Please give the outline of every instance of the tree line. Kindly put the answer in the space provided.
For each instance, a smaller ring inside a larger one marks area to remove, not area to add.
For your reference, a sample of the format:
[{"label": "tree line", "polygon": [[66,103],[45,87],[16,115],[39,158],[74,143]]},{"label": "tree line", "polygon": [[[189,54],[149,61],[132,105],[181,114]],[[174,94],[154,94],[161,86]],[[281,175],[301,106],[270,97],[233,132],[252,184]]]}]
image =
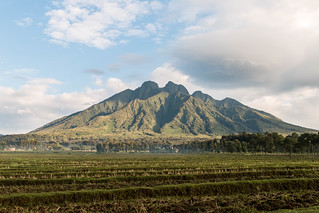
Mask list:
[{"label": "tree line", "polygon": [[4,136],[0,138],[0,151],[12,147],[27,150],[62,150],[66,149],[73,150],[90,150],[95,149],[99,153],[124,152],[166,152],[171,153],[180,152],[185,153],[204,152],[227,153],[290,153],[319,153],[319,133],[304,133],[300,134],[294,133],[284,136],[276,132],[256,133],[250,133],[244,132],[240,134],[223,135],[220,139],[202,139],[179,141],[173,138],[154,138],[152,139],[146,138],[135,140],[131,139],[109,138],[94,138],[90,137],[76,138],[67,138],[60,136],[40,136],[35,134],[21,135],[16,135]]},{"label": "tree line", "polygon": [[178,145],[177,144],[177,148],[182,152],[197,152],[204,151],[221,153],[219,152],[236,153],[243,153],[247,152],[254,153],[289,153],[290,155],[293,153],[319,153],[319,134],[311,133],[304,133],[300,135],[296,133],[292,133],[292,134],[285,137],[280,134],[275,132],[271,133],[268,132],[264,133],[248,133],[244,132],[240,134],[234,134],[222,136],[220,140],[215,139],[213,140],[199,141],[195,141]]},{"label": "tree line", "polygon": [[176,152],[174,147],[171,142],[167,141],[159,142],[152,141],[148,142],[140,141],[128,141],[120,143],[111,141],[113,142],[97,143],[96,145],[96,149],[97,153],[104,153],[125,152],[140,152],[167,153],[167,152],[171,153]]},{"label": "tree line", "polygon": [[285,137],[277,132],[269,133],[270,132],[262,133],[248,133],[244,132],[240,134],[223,135],[220,139],[198,140],[190,141],[177,144],[173,144],[168,141],[162,143],[160,142],[139,142],[133,141],[122,143],[107,142],[103,143],[99,143],[95,146],[98,153],[123,152],[140,152],[144,151],[155,152],[168,152],[173,153],[177,152],[186,153],[212,152],[219,153],[289,153],[290,155],[293,153],[319,153],[319,134],[309,133],[298,134],[294,133]]}]

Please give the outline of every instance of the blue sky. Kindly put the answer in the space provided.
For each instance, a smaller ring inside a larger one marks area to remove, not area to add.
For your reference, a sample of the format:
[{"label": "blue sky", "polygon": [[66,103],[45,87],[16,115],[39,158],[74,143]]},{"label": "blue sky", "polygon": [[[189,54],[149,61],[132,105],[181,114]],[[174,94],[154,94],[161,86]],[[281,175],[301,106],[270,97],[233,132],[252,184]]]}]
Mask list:
[{"label": "blue sky", "polygon": [[243,0],[240,4],[234,0],[166,0],[162,1],[124,0],[61,0],[49,1],[27,0],[0,1],[0,24],[1,28],[0,47],[0,134],[25,133],[55,119],[86,108],[126,88],[134,89],[147,80],[154,80],[162,87],[170,80],[185,85],[190,91],[201,90],[218,99],[232,97],[249,106],[269,112],[286,121],[299,125],[319,129],[319,59],[319,2],[314,0]]}]

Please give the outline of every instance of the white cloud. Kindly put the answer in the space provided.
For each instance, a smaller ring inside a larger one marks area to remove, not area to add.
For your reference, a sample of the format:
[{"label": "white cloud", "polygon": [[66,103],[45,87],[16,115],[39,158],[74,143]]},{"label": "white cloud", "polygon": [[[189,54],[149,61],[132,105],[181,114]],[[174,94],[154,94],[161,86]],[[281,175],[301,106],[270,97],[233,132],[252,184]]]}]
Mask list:
[{"label": "white cloud", "polygon": [[175,83],[182,84],[187,87],[189,87],[191,83],[190,81],[190,77],[184,74],[179,70],[172,66],[172,64],[168,63],[166,63],[161,66],[157,68],[151,73],[150,78],[152,81],[156,82],[161,86],[165,86],[168,81],[171,81]]},{"label": "white cloud", "polygon": [[286,122],[301,126],[310,128],[319,129],[319,122],[318,124],[319,116],[318,110],[319,108],[319,89],[315,88],[308,87],[300,88],[290,91],[286,91],[282,93],[269,93],[268,89],[263,89],[257,88],[251,87],[253,88],[237,88],[236,90],[232,89],[222,88],[216,88],[212,89],[208,88],[202,88],[201,90],[206,93],[210,95],[214,98],[218,100],[224,99],[225,97],[229,97],[235,99],[248,106],[257,109],[270,113]]},{"label": "white cloud", "polygon": [[148,35],[146,30],[137,28],[131,28],[133,29],[129,29],[126,34],[126,35],[131,36],[144,37],[144,38],[148,36],[146,35]]},{"label": "white cloud", "polygon": [[121,79],[115,78],[109,78],[106,82],[106,89],[113,94],[117,93],[130,88],[131,89],[135,89],[136,86],[134,82],[128,83],[123,82]]},{"label": "white cloud", "polygon": [[150,3],[150,8],[155,11],[163,9],[165,6],[159,1],[153,1],[151,2]]},{"label": "white cloud", "polygon": [[100,87],[96,89],[87,88],[84,92],[71,92],[55,94],[50,90],[63,83],[54,79],[33,79],[28,81],[18,89],[14,89],[9,87],[0,87],[0,115],[1,119],[0,126],[0,134],[6,134],[25,133],[35,129],[47,123],[64,116],[84,109],[103,100],[116,93],[128,88],[136,88],[131,84],[127,84],[116,78],[111,78],[104,82],[97,78],[97,80]]},{"label": "white cloud", "polygon": [[15,24],[19,26],[24,27],[30,26],[33,22],[32,18],[28,17],[24,17],[26,18],[22,18],[21,20],[17,20],[16,19]]},{"label": "white cloud", "polygon": [[183,28],[183,33],[185,36],[190,35],[192,35],[204,33],[210,31],[215,25],[216,21],[216,17],[214,16],[209,16],[201,19],[194,25],[187,26],[184,30]]},{"label": "white cloud", "polygon": [[54,6],[59,8],[48,11],[46,14],[50,19],[44,32],[51,37],[53,42],[65,44],[71,42],[84,44],[95,48],[104,49],[109,47],[118,43],[117,38],[124,36],[146,36],[154,31],[144,29],[144,24],[137,24],[137,21],[142,17],[146,16],[153,10],[157,10],[161,9],[161,3],[156,1],[148,2],[149,1],[129,0],[107,0],[103,1],[97,0],[63,0],[60,4],[54,3]]},{"label": "white cloud", "polygon": [[317,88],[303,87],[305,88],[299,88],[295,90],[273,95],[263,94],[265,95],[260,94],[259,96],[254,98],[250,97],[246,100],[244,100],[249,106],[261,109],[265,111],[270,112],[275,115],[287,122],[311,128],[319,129],[319,122],[318,124],[319,116],[318,110],[319,108],[319,89]]},{"label": "white cloud", "polygon": [[[214,94],[215,91],[207,87],[202,86],[193,81],[191,77],[189,75],[185,74],[180,70],[175,67],[170,63],[166,63],[161,66],[157,68],[151,73],[149,78],[153,81],[159,84],[159,86],[163,87],[169,82],[167,81],[171,81],[177,84],[181,84],[186,87],[189,92],[192,93],[198,90],[200,90],[205,93],[210,94]],[[226,93],[225,93],[220,96],[216,98],[224,98]]]},{"label": "white cloud", "polygon": [[[316,70],[309,71],[309,58],[318,58],[319,40],[319,2],[312,0],[303,1],[293,0],[289,1],[285,0],[261,2],[256,0],[245,0],[238,4],[234,1],[172,0],[169,6],[170,16],[174,16],[180,27],[180,36],[171,44],[171,54],[176,60],[174,65],[197,81],[213,87],[231,87],[235,88],[256,86],[263,87],[269,87],[279,90],[288,87],[282,85],[288,83],[284,80],[290,75],[295,86],[304,86],[316,76]],[[307,75],[303,75],[304,84],[299,84],[300,74],[307,71]],[[311,60],[311,67],[316,67],[316,60]]]},{"label": "white cloud", "polygon": [[103,80],[100,78],[96,76],[95,79],[94,85],[95,84],[97,86],[103,86]]}]

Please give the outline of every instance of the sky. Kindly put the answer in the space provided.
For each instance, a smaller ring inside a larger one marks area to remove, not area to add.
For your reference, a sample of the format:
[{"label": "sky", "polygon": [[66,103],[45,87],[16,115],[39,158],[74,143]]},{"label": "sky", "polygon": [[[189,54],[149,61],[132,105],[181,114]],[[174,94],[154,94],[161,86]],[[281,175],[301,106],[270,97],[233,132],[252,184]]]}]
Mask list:
[{"label": "sky", "polygon": [[219,100],[229,96],[251,107],[268,112],[287,122],[306,127],[319,129],[319,0],[240,0],[186,0],[51,0],[11,0],[0,2],[0,134],[26,133],[56,119],[84,109],[109,97],[127,88],[134,89],[140,86],[144,81],[151,80],[156,82],[162,87],[169,81],[184,85],[191,93],[200,90]]}]

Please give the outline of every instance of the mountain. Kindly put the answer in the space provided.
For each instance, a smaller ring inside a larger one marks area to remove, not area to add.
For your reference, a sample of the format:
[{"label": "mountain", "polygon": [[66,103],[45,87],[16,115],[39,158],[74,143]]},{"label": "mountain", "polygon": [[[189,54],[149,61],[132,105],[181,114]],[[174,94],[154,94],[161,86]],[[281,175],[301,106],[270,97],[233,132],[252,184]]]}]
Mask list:
[{"label": "mountain", "polygon": [[277,132],[281,133],[302,132],[311,132],[316,130],[309,129],[286,123],[272,115],[268,113],[248,107],[235,100],[230,98],[226,98],[220,101],[215,99],[210,96],[199,91],[194,92],[191,96],[183,85],[178,85],[172,82],[168,82],[165,87],[161,88],[155,82],[147,81],[142,84],[142,86],[134,90],[127,89],[107,99],[84,110],[51,122],[33,131],[32,133],[47,134],[61,134],[68,135],[73,134],[78,135],[106,135],[111,134],[143,136],[144,135],[172,136],[181,135],[219,135],[245,132]]}]

